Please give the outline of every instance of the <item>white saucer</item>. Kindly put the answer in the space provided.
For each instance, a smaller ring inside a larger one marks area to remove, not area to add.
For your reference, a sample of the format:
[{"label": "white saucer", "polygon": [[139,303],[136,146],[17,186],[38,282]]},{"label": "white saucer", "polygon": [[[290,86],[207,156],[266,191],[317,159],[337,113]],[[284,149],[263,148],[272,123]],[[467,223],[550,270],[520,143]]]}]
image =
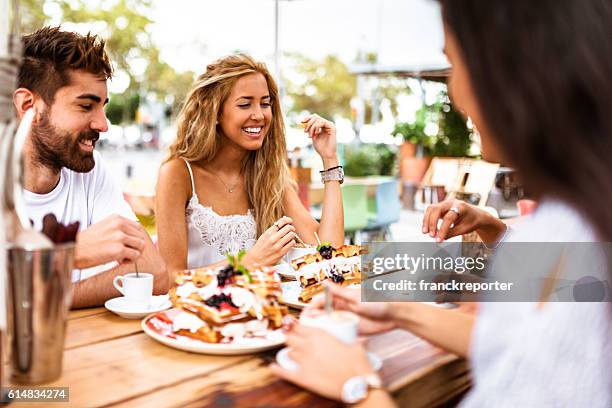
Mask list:
[{"label": "white saucer", "polygon": [[[276,362],[283,368],[290,371],[298,371],[298,366],[289,356],[289,348],[285,347],[279,351],[276,355]],[[374,353],[368,352],[367,354],[370,364],[375,371],[379,371],[382,367],[383,363],[381,359]]]},{"label": "white saucer", "polygon": [[136,309],[127,305],[123,296],[111,299],[104,303],[105,308],[121,317],[128,319],[140,319],[150,314],[162,311],[171,308],[172,304],[167,295],[160,295],[158,296],[153,296],[150,306],[147,309],[141,310]]}]

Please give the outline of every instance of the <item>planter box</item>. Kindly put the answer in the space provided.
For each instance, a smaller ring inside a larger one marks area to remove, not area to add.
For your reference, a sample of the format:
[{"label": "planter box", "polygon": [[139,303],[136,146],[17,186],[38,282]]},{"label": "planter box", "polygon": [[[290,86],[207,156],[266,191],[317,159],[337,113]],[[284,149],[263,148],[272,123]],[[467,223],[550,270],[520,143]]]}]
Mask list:
[{"label": "planter box", "polygon": [[427,156],[426,157],[416,158],[417,157],[406,158],[402,158],[400,162],[400,175],[403,182],[414,183],[420,183],[428,169],[430,165],[432,158]]}]

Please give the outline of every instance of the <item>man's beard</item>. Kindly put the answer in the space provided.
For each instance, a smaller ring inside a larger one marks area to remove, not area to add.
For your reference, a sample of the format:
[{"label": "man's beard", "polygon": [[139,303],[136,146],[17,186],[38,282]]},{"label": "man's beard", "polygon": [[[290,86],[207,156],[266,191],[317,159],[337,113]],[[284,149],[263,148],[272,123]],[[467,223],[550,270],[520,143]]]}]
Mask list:
[{"label": "man's beard", "polygon": [[85,152],[79,147],[79,142],[87,139],[91,140],[94,146],[99,137],[99,132],[91,130],[78,133],[76,137],[69,132],[59,130],[50,123],[48,110],[41,113],[39,121],[32,123],[32,138],[34,149],[35,161],[42,166],[58,171],[65,167],[73,171],[83,173],[91,171],[94,167],[95,163],[93,156],[93,152]]}]

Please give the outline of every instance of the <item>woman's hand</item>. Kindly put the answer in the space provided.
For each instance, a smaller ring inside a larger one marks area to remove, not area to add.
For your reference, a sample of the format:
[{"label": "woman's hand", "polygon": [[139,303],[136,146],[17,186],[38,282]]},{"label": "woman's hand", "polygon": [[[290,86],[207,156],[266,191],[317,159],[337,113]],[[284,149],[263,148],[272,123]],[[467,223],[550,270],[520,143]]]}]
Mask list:
[{"label": "woman's hand", "polygon": [[282,217],[269,228],[260,236],[255,244],[245,255],[242,261],[245,265],[256,266],[268,266],[275,265],[293,246],[295,242],[294,239],[296,235],[292,219],[288,217]]},{"label": "woman's hand", "polygon": [[[334,309],[351,311],[359,316],[358,332],[362,335],[376,334],[394,329],[397,325],[391,319],[389,308],[389,303],[383,302],[361,303],[361,290],[357,289],[347,288],[327,282],[323,283],[329,287]],[[325,301],[323,293],[314,297],[310,303],[305,308],[304,312],[314,309],[323,309]]]},{"label": "woman's hand", "polygon": [[[441,242],[449,238],[471,232],[476,231],[484,243],[491,244],[497,242],[505,232],[507,227],[504,223],[487,212],[477,207],[460,200],[448,200],[437,204],[433,204],[428,206],[423,217],[422,232],[436,238],[435,242]],[[437,227],[440,219],[443,219],[439,229]]]},{"label": "woman's hand", "polygon": [[302,120],[301,124],[304,128],[304,132],[308,133],[313,142],[313,146],[316,152],[320,155],[324,162],[328,160],[337,160],[336,144],[336,128],[333,122],[325,119],[316,114],[311,114]]},{"label": "woman's hand", "polygon": [[357,376],[370,374],[374,372],[370,365],[366,351],[362,345],[357,342],[352,345],[347,345],[322,329],[303,326],[295,323],[287,334],[286,344],[290,348],[289,355],[294,362],[300,367],[295,371],[286,370],[275,364],[270,365],[272,372],[284,379],[330,399],[340,400],[343,385],[348,379]]}]

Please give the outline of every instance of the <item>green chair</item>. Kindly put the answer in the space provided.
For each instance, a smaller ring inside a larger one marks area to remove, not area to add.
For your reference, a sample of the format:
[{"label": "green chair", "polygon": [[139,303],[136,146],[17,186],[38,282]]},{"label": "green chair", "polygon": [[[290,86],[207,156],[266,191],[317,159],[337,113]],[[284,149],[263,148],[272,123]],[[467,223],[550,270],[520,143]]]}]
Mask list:
[{"label": "green chair", "polygon": [[363,185],[344,185],[342,188],[342,193],[344,212],[344,223],[345,235],[349,237],[351,243],[355,242],[360,231],[364,229],[368,224],[368,211],[367,186]]}]

